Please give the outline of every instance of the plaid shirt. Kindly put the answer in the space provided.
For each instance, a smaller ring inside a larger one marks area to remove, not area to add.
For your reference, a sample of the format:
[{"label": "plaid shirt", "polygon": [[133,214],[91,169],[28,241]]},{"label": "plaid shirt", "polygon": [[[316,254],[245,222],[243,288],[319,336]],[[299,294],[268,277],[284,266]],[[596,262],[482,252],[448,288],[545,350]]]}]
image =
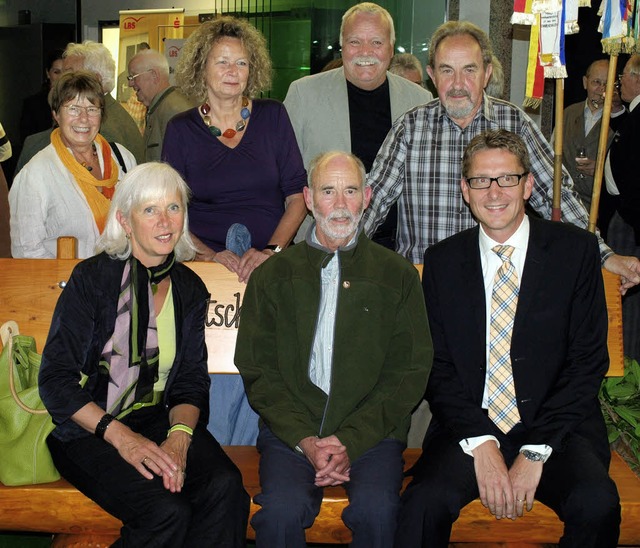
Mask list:
[{"label": "plaid shirt", "polygon": [[[450,119],[439,100],[412,109],[396,121],[384,141],[366,181],[373,189],[371,202],[364,216],[364,228],[367,235],[371,235],[384,219],[390,206],[398,200],[398,218],[397,251],[414,263],[422,263],[426,248],[452,235],[477,224],[463,198],[460,188],[462,156],[466,146],[473,137],[486,130],[502,128],[520,135],[528,148],[535,182],[529,205],[546,219],[551,217],[553,190],[553,150],[533,121],[519,108],[507,102],[484,95],[483,105],[467,128],[461,128]],[[586,229],[588,224],[588,213],[573,190],[573,183],[565,168],[561,193],[562,220]],[[599,237],[602,261],[613,253]]]}]

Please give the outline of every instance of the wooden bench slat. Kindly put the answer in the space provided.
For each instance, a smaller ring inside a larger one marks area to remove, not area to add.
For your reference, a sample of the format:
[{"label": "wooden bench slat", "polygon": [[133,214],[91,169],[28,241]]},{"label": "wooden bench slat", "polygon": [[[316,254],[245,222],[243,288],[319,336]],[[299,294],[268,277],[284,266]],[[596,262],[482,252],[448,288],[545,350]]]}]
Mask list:
[{"label": "wooden bench slat", "polygon": [[[107,534],[117,535],[122,524],[62,479],[54,483],[19,487],[7,487],[0,485],[0,530],[96,535]],[[561,537],[562,524],[552,510],[538,502],[534,505],[534,510],[516,521],[492,519],[479,500],[475,500],[462,510],[460,517],[453,526],[451,542],[494,542],[498,539],[504,542],[529,542],[554,543]],[[618,486],[622,505],[621,545],[640,545],[640,481],[617,453],[612,453],[610,472],[611,476]],[[307,531],[307,541],[322,543],[348,543],[351,539],[351,533],[341,520],[341,514],[347,503],[346,493],[340,486],[326,489],[320,513],[313,527]],[[223,448],[242,471],[246,489],[253,498],[259,491],[257,450],[252,446],[235,446]],[[406,467],[412,465],[419,455],[420,449],[407,449],[405,453]],[[249,539],[255,538],[255,533],[250,525],[247,532]],[[252,502],[251,515],[260,507]]]}]

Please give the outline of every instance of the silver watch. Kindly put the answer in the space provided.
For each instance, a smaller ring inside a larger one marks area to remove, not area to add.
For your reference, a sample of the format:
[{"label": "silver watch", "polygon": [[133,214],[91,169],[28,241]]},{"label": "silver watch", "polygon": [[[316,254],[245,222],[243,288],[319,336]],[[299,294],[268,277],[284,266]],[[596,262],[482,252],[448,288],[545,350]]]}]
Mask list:
[{"label": "silver watch", "polygon": [[538,452],[529,450],[525,449],[519,452],[527,459],[527,460],[535,462],[542,462],[544,463],[546,459],[544,455]]}]

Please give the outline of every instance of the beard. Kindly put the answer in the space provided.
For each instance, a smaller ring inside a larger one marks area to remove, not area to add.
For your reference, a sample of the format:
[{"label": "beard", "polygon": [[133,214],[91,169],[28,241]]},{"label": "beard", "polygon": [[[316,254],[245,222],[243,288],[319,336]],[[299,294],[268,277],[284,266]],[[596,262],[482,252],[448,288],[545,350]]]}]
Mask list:
[{"label": "beard", "polygon": [[[328,238],[334,240],[341,240],[353,236],[357,229],[364,210],[363,204],[356,215],[352,214],[348,209],[344,208],[336,209],[329,214],[324,216],[316,212],[315,207],[312,210],[318,229]],[[337,219],[347,219],[348,223],[336,226],[331,222]]]},{"label": "beard", "polygon": [[[468,92],[464,90],[449,90],[446,94],[443,104],[448,115],[453,119],[465,118],[471,115],[474,111],[475,107]],[[461,97],[466,97],[467,101],[466,103],[460,104],[458,100],[454,102],[449,101],[449,97],[455,97],[458,99]]]}]

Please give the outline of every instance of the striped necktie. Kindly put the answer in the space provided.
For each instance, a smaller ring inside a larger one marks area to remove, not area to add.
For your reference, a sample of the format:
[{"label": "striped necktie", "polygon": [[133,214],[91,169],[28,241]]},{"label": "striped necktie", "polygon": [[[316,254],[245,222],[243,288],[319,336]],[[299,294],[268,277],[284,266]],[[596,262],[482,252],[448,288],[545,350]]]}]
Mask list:
[{"label": "striped necktie", "polygon": [[520,417],[517,406],[510,353],[512,332],[517,305],[519,288],[517,271],[511,261],[511,256],[514,250],[512,246],[499,245],[491,248],[503,262],[497,271],[494,280],[491,305],[488,389],[489,399],[488,410],[489,416],[503,433],[507,433],[520,421]]}]

